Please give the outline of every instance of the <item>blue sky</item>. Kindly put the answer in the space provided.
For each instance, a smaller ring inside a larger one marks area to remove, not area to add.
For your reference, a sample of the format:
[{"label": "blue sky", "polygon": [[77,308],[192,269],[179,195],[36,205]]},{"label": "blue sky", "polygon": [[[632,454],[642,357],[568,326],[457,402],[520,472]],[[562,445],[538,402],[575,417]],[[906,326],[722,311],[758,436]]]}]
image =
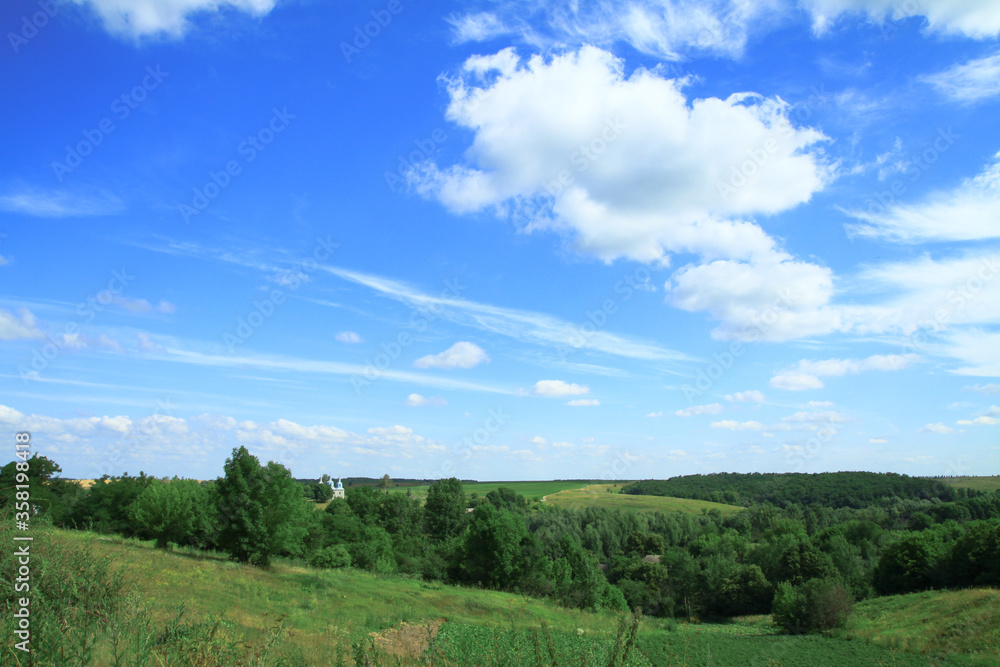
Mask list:
[{"label": "blue sky", "polygon": [[992,0],[842,0],[582,3],[574,9],[542,0],[448,3],[239,0],[13,0],[0,11],[4,133],[0,147],[0,438],[30,429],[35,450],[56,459],[70,478],[134,473],[214,478],[235,445],[286,465],[300,478],[319,474],[492,479],[632,479],[720,471],[892,471],[923,475],[1000,474],[1000,7]]}]

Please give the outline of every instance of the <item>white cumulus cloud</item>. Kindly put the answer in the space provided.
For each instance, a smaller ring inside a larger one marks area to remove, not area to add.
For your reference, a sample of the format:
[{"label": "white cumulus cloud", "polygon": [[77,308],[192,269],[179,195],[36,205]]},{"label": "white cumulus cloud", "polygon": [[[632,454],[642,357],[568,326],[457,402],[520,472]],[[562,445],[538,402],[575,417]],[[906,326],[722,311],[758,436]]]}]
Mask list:
[{"label": "white cumulus cloud", "polygon": [[491,360],[483,349],[471,342],[463,341],[456,343],[440,354],[424,356],[414,362],[414,366],[418,368],[439,368],[448,369],[461,368],[466,369]]},{"label": "white cumulus cloud", "polygon": [[569,383],[559,380],[542,380],[535,383],[531,393],[539,396],[554,397],[585,394],[589,393],[589,387],[573,383]]},{"label": "white cumulus cloud", "polygon": [[675,413],[676,416],[684,417],[688,417],[696,415],[712,415],[720,413],[722,410],[722,405],[717,403],[712,404],[691,406],[690,407],[677,410]]}]

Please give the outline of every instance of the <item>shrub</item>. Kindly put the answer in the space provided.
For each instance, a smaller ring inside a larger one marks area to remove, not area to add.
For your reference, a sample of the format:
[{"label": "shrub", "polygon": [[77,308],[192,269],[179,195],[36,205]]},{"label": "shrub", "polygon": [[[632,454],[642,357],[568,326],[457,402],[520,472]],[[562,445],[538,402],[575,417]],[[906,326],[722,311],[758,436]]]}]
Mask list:
[{"label": "shrub", "polygon": [[344,545],[336,545],[317,550],[310,556],[309,561],[310,566],[317,568],[331,569],[336,568],[350,567],[352,562],[350,553]]},{"label": "shrub", "polygon": [[799,586],[794,586],[787,582],[780,583],[776,590],[772,609],[773,621],[792,634],[802,634],[815,631],[825,631],[844,626],[851,610],[852,604],[851,596],[843,585],[837,581],[828,579],[812,579]]}]

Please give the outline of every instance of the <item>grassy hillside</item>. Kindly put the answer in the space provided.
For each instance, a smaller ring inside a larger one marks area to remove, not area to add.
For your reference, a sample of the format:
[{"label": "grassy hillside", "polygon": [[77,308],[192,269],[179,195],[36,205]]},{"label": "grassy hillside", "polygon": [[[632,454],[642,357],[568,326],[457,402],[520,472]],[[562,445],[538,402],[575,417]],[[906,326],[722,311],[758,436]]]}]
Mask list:
[{"label": "grassy hillside", "polygon": [[[391,656],[372,665],[419,665],[414,656],[429,655],[434,665],[554,665],[548,657],[550,648],[559,663],[603,667],[615,650],[620,616],[569,610],[518,595],[449,586],[399,577],[381,577],[353,570],[314,570],[280,560],[268,571],[231,563],[220,555],[189,551],[162,552],[147,542],[101,537],[89,533],[52,530],[45,538],[79,552],[111,557],[135,586],[136,601],[149,609],[151,626],[131,625],[132,638],[147,631],[154,642],[175,641],[177,633],[194,635],[193,652],[171,665],[233,665],[229,655],[255,656],[246,665],[351,665],[349,656],[338,663],[338,648],[363,640],[373,653]],[[1000,601],[999,592],[978,590],[901,596],[862,603],[853,624],[839,638],[779,635],[766,615],[722,624],[678,624],[670,620],[642,619],[627,667],[750,664],[813,667],[833,667],[848,664],[911,666],[998,664],[984,653],[975,660],[957,653],[983,646],[997,647]],[[89,664],[109,664],[114,633],[102,634]],[[948,657],[925,656],[915,652],[949,653]],[[222,658],[218,647],[236,647]]]},{"label": "grassy hillside", "polygon": [[559,492],[545,497],[545,502],[563,508],[577,509],[592,506],[604,507],[646,512],[683,512],[691,514],[701,514],[703,510],[719,509],[723,514],[729,514],[743,510],[742,507],[706,501],[657,496],[626,495],[619,492],[623,484],[597,484]]},{"label": "grassy hillside", "polygon": [[163,625],[176,616],[179,607],[184,607],[186,618],[220,620],[220,632],[253,644],[267,642],[277,618],[294,633],[283,641],[276,655],[289,657],[293,664],[325,664],[338,641],[351,641],[406,623],[424,623],[438,619],[461,624],[503,624],[511,628],[537,627],[543,620],[555,630],[575,631],[577,627],[599,635],[615,627],[615,618],[568,609],[517,595],[451,586],[400,577],[381,577],[354,570],[315,570],[279,560],[267,571],[230,562],[222,555],[184,550],[168,553],[154,549],[151,542],[99,537],[91,533],[55,530],[52,538],[76,549],[112,556],[134,584],[140,597],[150,603],[154,625]]},{"label": "grassy hillside", "polygon": [[951,486],[958,488],[965,488],[983,491],[992,492],[1000,490],[1000,476],[987,476],[971,477],[967,476],[965,477],[957,477],[935,478],[940,481]]},{"label": "grassy hillside", "polygon": [[1000,665],[1000,591],[989,589],[972,589],[956,591],[931,591],[878,598],[857,604],[845,632],[850,636],[885,646],[934,655],[955,656],[959,654],[969,654],[974,657],[964,664]]}]

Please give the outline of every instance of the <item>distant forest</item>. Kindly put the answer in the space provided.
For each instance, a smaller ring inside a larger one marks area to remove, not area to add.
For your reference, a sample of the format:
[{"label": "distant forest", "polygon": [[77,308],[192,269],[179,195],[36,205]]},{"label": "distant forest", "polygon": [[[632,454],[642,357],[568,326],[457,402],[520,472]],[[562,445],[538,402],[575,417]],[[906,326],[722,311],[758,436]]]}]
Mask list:
[{"label": "distant forest", "polygon": [[954,501],[959,498],[959,491],[935,479],[914,477],[892,473],[850,472],[829,473],[722,473],[680,476],[664,480],[648,480],[636,482],[623,488],[622,492],[627,494],[677,497],[747,506],[760,503],[769,503],[783,507],[793,503],[807,505],[817,504],[834,508],[863,508],[878,500],[891,498]]}]

